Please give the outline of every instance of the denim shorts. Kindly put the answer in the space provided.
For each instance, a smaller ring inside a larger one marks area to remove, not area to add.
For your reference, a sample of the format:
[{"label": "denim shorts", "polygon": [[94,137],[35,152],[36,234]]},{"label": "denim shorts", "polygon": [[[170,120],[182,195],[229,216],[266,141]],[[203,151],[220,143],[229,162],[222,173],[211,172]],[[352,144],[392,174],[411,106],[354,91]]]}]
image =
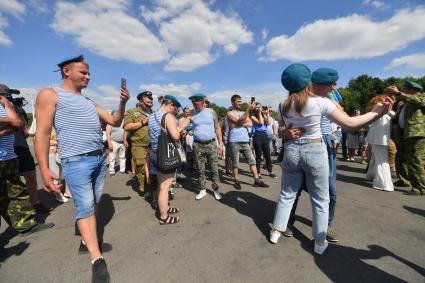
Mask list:
[{"label": "denim shorts", "polygon": [[251,150],[251,148],[248,142],[229,142],[232,154],[231,156],[232,160],[232,166],[234,167],[238,167],[239,165],[239,155],[241,151],[242,155],[246,158],[249,165],[255,165],[256,163],[255,159]]},{"label": "denim shorts", "polygon": [[64,177],[67,184],[72,195],[75,207],[75,218],[78,219],[89,217],[95,213],[95,207],[100,201],[104,185],[106,174],[106,165],[105,154],[100,154],[102,155],[94,156],[80,155],[61,159],[61,161]]}]

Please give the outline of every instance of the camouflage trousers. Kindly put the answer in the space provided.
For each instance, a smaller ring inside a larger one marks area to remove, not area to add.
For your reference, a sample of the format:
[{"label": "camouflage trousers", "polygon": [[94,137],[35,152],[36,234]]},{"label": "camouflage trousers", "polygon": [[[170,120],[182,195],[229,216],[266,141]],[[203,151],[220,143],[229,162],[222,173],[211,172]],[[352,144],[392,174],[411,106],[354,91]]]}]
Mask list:
[{"label": "camouflage trousers", "polygon": [[206,189],[206,164],[210,165],[210,169],[212,177],[212,188],[217,190],[219,181],[218,170],[218,160],[217,147],[215,142],[211,142],[207,144],[203,144],[198,142],[194,142],[193,147],[194,157],[197,165],[198,177],[198,182],[201,190]]},{"label": "camouflage trousers", "polygon": [[147,157],[149,152],[148,147],[142,146],[138,146],[134,144],[132,144],[131,152],[132,154],[132,158],[134,159],[136,168],[135,169],[135,173],[138,179],[139,183],[139,192],[144,193],[148,186],[147,187],[146,172],[146,163]]},{"label": "camouflage trousers", "polygon": [[18,159],[12,159],[14,160],[0,161],[0,214],[11,227],[18,232],[24,232],[37,224],[34,218],[36,214],[35,210],[31,205],[28,193],[25,186],[20,179],[18,167]]},{"label": "camouflage trousers", "polygon": [[395,157],[395,166],[398,179],[399,178],[400,182],[407,186],[410,186],[408,170],[407,164],[406,160],[408,160],[406,154],[407,154],[407,150],[406,146],[405,141],[404,139],[400,139],[397,145],[397,151]]},{"label": "camouflage trousers", "polygon": [[422,159],[425,153],[425,138],[419,137],[412,138],[408,138],[404,140],[405,150],[406,154],[405,157],[407,161],[408,177],[411,185],[413,189],[424,194],[425,192],[425,172],[423,164]]},{"label": "camouflage trousers", "polygon": [[393,140],[391,139],[389,140],[388,149],[388,162],[391,169],[394,170],[395,168],[395,161],[397,150],[396,146]]}]

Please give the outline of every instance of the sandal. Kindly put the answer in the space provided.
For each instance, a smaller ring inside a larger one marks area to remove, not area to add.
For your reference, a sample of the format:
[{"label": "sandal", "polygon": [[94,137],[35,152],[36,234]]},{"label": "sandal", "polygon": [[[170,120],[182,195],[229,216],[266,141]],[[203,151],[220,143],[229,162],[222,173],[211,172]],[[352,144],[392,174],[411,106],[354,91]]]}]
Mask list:
[{"label": "sandal", "polygon": [[174,214],[179,212],[180,210],[177,208],[169,207],[167,211],[168,214]]},{"label": "sandal", "polygon": [[179,218],[178,217],[174,217],[169,215],[168,217],[167,215],[167,218],[163,220],[164,219],[159,218],[159,224],[161,225],[170,224],[174,224],[179,222]]}]

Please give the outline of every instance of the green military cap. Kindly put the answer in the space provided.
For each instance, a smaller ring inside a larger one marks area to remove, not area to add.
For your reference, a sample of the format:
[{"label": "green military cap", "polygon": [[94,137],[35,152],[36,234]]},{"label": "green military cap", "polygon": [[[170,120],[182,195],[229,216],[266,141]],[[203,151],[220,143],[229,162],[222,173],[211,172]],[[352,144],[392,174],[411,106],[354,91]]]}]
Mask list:
[{"label": "green military cap", "polygon": [[339,76],[337,70],[330,68],[320,68],[318,69],[312,73],[311,81],[316,84],[323,84],[328,85],[332,84],[338,80]]},{"label": "green military cap", "polygon": [[189,99],[193,101],[204,100],[206,99],[206,96],[204,94],[200,93],[196,93],[189,97]]},{"label": "green military cap", "polygon": [[180,103],[175,96],[171,95],[166,95],[165,94],[164,99],[170,100],[173,104],[179,108],[181,107],[181,104]]},{"label": "green military cap", "polygon": [[305,64],[295,63],[290,65],[282,72],[281,81],[283,86],[291,93],[297,92],[305,88],[311,80],[311,71]]},{"label": "green military cap", "polygon": [[142,92],[137,95],[137,99],[140,100],[144,97],[145,97],[145,96],[150,98],[151,100],[152,98],[152,92],[150,91],[145,91],[143,92]]},{"label": "green military cap", "polygon": [[65,66],[71,63],[78,62],[83,62],[84,60],[84,56],[82,55],[77,55],[79,56],[69,57],[64,59],[56,65],[61,69]]},{"label": "green military cap", "polygon": [[411,89],[418,91],[422,91],[423,89],[423,87],[419,84],[415,82],[408,80],[405,81],[405,86]]}]

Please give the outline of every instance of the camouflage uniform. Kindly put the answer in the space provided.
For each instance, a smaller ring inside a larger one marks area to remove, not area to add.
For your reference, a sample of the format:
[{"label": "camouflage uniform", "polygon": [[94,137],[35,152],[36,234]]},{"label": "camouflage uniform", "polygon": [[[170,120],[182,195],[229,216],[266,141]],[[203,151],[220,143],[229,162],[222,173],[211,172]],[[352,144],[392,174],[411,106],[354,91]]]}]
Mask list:
[{"label": "camouflage uniform", "polygon": [[18,232],[25,232],[37,224],[34,218],[36,214],[35,209],[31,206],[28,193],[27,193],[25,185],[21,182],[18,167],[18,159],[11,159],[13,160],[0,161],[0,213],[8,224],[12,226],[12,228]]},{"label": "camouflage uniform", "polygon": [[411,184],[413,190],[420,192],[421,194],[425,194],[425,170],[422,161],[425,151],[425,93],[419,93],[415,95],[410,95],[405,98],[406,107],[404,115],[405,125],[403,133],[402,149],[405,153],[404,157],[405,157],[408,174],[408,178]]},{"label": "camouflage uniform", "polygon": [[[139,183],[139,192],[144,193],[147,187],[146,172],[146,161],[149,151],[149,147],[148,149],[150,139],[149,138],[148,126],[146,125],[134,131],[128,131],[130,139],[132,143],[131,151],[132,157],[135,161],[136,169],[136,175],[138,179]],[[124,122],[123,124],[124,126],[129,123],[136,123],[141,122],[147,118],[151,113],[147,113],[143,111],[140,107],[136,107],[128,110],[125,114]]]},{"label": "camouflage uniform", "polygon": [[201,191],[206,189],[206,164],[209,164],[212,176],[212,188],[217,190],[219,181],[218,170],[218,161],[217,146],[215,141],[206,144],[194,141],[193,146],[193,150],[195,158],[197,165],[197,170],[199,174],[198,180]]}]

